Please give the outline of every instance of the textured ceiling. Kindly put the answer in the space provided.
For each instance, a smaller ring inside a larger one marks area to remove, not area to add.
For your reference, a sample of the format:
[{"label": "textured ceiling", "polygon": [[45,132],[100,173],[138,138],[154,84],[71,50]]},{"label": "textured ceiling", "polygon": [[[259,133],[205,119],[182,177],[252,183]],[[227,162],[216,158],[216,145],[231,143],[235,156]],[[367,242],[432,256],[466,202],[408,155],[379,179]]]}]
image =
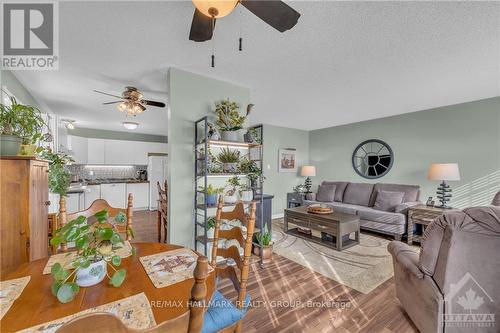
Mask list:
[{"label": "textured ceiling", "polygon": [[[302,14],[296,27],[282,35],[242,8],[217,22],[214,42],[197,43],[187,40],[193,9],[191,2],[60,2],[60,70],[55,72],[27,71],[14,73],[37,99],[55,112],[77,120],[79,126],[119,130],[124,117],[111,106],[100,106],[101,102],[111,100],[92,92],[93,88],[119,94],[125,85],[134,85],[144,90],[147,98],[166,101],[166,70],[172,66],[241,84],[252,89],[252,99],[255,106],[251,121],[309,130],[393,115],[500,95],[499,88],[499,50],[500,2],[288,2]],[[139,132],[165,135],[167,118],[164,109],[151,108],[136,119],[141,125]],[[240,28],[244,39],[244,52],[236,51]],[[212,45],[216,50],[216,69],[209,66]]]}]

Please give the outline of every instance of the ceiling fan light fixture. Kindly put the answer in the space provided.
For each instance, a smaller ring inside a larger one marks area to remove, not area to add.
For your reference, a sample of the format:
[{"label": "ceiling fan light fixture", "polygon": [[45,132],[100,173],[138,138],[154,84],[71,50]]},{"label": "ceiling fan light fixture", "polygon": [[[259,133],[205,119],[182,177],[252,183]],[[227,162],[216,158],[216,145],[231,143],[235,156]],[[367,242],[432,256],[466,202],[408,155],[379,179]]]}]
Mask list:
[{"label": "ceiling fan light fixture", "polygon": [[124,122],[122,123],[125,129],[131,130],[135,130],[139,125],[138,123],[134,122]]},{"label": "ceiling fan light fixture", "polygon": [[193,3],[198,10],[203,14],[209,17],[220,18],[226,16],[232,12],[235,8],[239,1],[237,0],[219,0],[215,1],[209,0],[192,0]]},{"label": "ceiling fan light fixture", "polygon": [[120,112],[124,112],[127,111],[128,108],[127,103],[128,102],[122,102],[118,104],[117,107]]}]

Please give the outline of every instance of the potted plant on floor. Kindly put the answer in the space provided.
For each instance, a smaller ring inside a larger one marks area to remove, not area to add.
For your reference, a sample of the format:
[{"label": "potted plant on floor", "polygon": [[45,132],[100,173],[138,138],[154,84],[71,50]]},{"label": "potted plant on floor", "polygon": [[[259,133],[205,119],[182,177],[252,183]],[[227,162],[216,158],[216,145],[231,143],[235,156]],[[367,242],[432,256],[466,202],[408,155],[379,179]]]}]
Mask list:
[{"label": "potted plant on floor", "polygon": [[217,159],[222,165],[223,172],[229,173],[233,173],[237,171],[238,167],[238,163],[240,159],[240,151],[239,151],[235,149],[231,149],[226,147],[221,149],[220,153],[218,154]]},{"label": "potted plant on floor", "polygon": [[[206,189],[206,195],[205,204],[208,206],[215,206],[217,202],[217,195],[222,194],[224,189],[222,188],[217,188],[215,187],[211,184],[209,184]],[[199,189],[200,191],[204,191],[204,187],[200,186]]]},{"label": "potted plant on floor", "polygon": [[239,108],[238,104],[227,99],[219,102],[215,103],[216,123],[221,135],[222,140],[229,141],[241,141],[240,136],[240,130],[242,130],[247,116],[240,115]]},{"label": "potted plant on floor", "polygon": [[269,262],[272,258],[273,244],[272,239],[272,235],[269,231],[266,223],[263,230],[255,236],[259,246],[254,246],[254,253],[256,256],[260,256],[260,251],[262,251],[262,258],[264,262]]},{"label": "potted plant on floor", "polygon": [[233,176],[227,180],[227,185],[226,190],[224,196],[224,202],[230,204],[235,204],[238,199],[237,195],[238,191],[238,188],[240,185],[238,176]]},{"label": "potted plant on floor", "polygon": [[[121,263],[121,257],[115,254],[116,250],[124,245],[122,237],[117,233],[115,225],[125,223],[126,219],[125,214],[121,212],[111,221],[106,210],[101,210],[93,216],[97,221],[89,226],[85,217],[81,216],[55,231],[54,236],[49,243],[57,247],[60,243],[74,242],[76,247],[76,255],[71,263],[72,271],[66,269],[59,263],[54,264],[51,269],[51,274],[54,280],[51,289],[53,294],[62,303],[70,302],[79,291],[79,287],[87,287],[99,283],[108,275],[110,285],[114,287],[120,287],[126,276],[126,269],[116,269]],[[114,272],[110,277],[107,266],[111,267]]]}]

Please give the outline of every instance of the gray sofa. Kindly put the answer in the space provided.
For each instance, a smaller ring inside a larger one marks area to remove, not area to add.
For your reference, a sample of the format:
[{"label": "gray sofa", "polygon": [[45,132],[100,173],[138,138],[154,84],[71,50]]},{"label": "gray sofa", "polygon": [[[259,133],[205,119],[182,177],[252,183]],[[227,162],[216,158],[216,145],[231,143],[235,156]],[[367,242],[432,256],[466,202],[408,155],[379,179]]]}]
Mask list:
[{"label": "gray sofa", "polygon": [[[398,298],[409,316],[421,332],[499,332],[500,304],[500,255],[500,207],[492,206],[486,207],[475,207],[456,212],[449,212],[439,217],[427,227],[424,233],[420,254],[405,243],[392,241],[387,248],[393,257],[396,292]],[[482,317],[475,317],[478,313]],[[493,314],[489,318],[486,314]]]},{"label": "gray sofa", "polygon": [[[320,185],[335,185],[335,191],[333,201],[318,201],[314,195],[314,200],[304,200],[305,205],[317,203],[326,204],[330,206],[336,211],[346,213],[355,214],[360,217],[360,227],[363,229],[382,233],[394,236],[396,240],[400,240],[402,235],[406,233],[407,219],[407,212],[409,207],[419,204],[420,188],[418,185],[407,185],[378,183],[374,184],[362,183],[338,182],[324,181]],[[393,210],[389,211],[378,210],[373,208],[379,191],[394,192],[404,192],[402,202],[396,206]]]}]

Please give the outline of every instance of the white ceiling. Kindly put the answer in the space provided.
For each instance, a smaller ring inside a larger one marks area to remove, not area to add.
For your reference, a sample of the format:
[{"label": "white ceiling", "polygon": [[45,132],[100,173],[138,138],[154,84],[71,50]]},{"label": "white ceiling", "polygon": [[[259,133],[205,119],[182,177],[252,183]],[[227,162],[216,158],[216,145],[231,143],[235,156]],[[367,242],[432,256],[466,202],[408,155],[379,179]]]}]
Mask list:
[{"label": "white ceiling", "polygon": [[[60,71],[21,71],[14,73],[39,101],[57,113],[76,120],[78,126],[121,131],[124,118],[113,106],[101,106],[101,102],[112,100],[91,91],[96,89],[119,94],[125,85],[133,85],[143,90],[147,98],[167,101],[166,71],[172,66],[241,84],[252,88],[252,102],[256,105],[252,117],[252,123],[263,123],[310,130],[491,97],[500,95],[499,42],[500,2],[288,2],[302,14],[296,27],[281,35],[243,8],[218,21],[215,34],[216,69],[209,66],[212,43],[197,43],[187,40],[193,9],[191,1],[154,2],[60,2]],[[150,108],[136,119],[142,125],[137,132],[166,135],[166,109]],[[240,22],[244,40],[244,52],[236,51]]]}]

